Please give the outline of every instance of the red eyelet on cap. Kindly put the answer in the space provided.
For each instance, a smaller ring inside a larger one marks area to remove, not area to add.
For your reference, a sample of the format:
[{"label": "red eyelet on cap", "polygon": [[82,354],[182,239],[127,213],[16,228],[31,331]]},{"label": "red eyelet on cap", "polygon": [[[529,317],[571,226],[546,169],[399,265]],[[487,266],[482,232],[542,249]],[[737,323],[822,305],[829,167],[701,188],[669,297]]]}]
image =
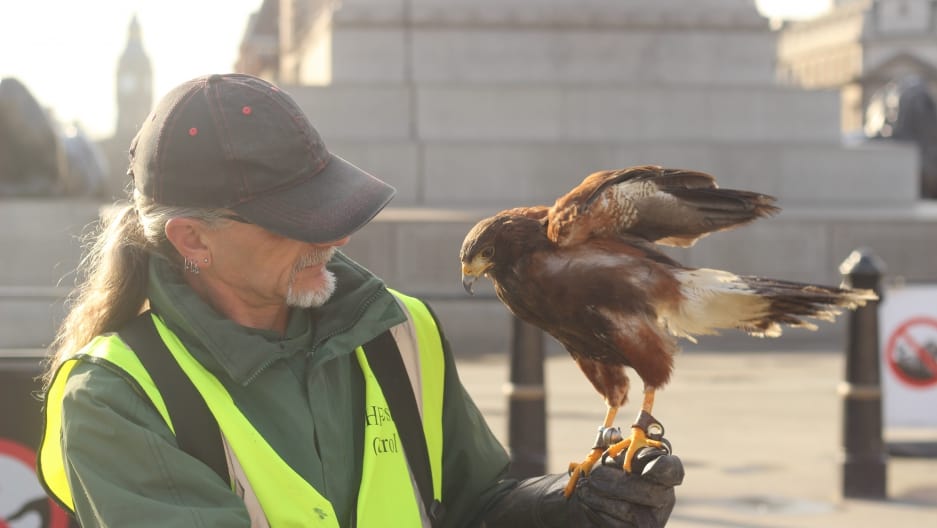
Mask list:
[{"label": "red eyelet on cap", "polygon": [[188,130],[188,134],[191,136],[196,136],[198,133],[198,129],[195,127],[193,127]]},{"label": "red eyelet on cap", "polygon": [[252,111],[252,108],[249,106],[244,106],[242,109],[242,114],[247,115],[251,115]]}]

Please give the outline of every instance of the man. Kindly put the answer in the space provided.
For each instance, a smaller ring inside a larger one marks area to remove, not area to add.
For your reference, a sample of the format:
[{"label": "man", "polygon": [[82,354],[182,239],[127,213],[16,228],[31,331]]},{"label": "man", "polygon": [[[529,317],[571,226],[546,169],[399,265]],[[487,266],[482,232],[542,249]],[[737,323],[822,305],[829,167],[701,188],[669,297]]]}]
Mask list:
[{"label": "man", "polygon": [[[454,362],[435,319],[422,302],[387,289],[380,280],[336,250],[391,201],[394,189],[331,153],[293,100],[273,85],[252,76],[229,74],[194,78],[164,96],[131,145],[132,197],[98,236],[83,269],[86,278],[57,338],[47,380],[46,432],[38,463],[46,488],[86,526],[588,526],[651,526],[665,523],[673,504],[673,487],[683,478],[679,458],[663,454],[640,476],[627,476],[617,468],[598,468],[568,500],[561,494],[567,475],[554,475],[520,482],[504,477],[509,460],[458,380]],[[194,396],[178,404],[179,392],[194,387]],[[399,377],[384,372],[402,362]],[[175,377],[164,373],[166,368],[182,369]]]}]

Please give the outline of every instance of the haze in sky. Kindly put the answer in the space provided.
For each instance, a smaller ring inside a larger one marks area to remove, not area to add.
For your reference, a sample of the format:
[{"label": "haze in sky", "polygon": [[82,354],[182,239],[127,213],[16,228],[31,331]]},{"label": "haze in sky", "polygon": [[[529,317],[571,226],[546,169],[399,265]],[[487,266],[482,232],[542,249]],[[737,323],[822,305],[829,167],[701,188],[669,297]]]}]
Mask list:
[{"label": "haze in sky", "polygon": [[[115,123],[115,74],[117,61],[125,46],[129,21],[135,13],[141,25],[144,47],[151,60],[154,72],[154,97],[158,98],[174,86],[190,78],[205,74],[232,70],[249,15],[260,7],[262,0],[31,0],[12,3],[0,21],[0,77],[15,77],[25,84],[42,105],[51,109],[57,121],[68,124],[77,122],[91,138],[103,138],[112,134]],[[780,18],[802,18],[819,13],[829,6],[831,0],[755,0],[764,16]]]}]

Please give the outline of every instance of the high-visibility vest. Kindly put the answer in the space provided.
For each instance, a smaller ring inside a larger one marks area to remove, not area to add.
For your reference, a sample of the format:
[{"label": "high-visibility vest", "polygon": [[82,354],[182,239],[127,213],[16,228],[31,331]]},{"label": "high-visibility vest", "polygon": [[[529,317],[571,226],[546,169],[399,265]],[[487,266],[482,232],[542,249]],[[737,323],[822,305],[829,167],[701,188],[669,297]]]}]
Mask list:
[{"label": "high-visibility vest", "polygon": [[[244,499],[254,526],[287,527],[339,527],[338,520],[330,502],[286,464],[240,411],[220,381],[196,361],[158,316],[154,315],[154,323],[166,346],[203,397],[219,425],[228,456],[232,484]],[[429,526],[393,420],[369,420],[365,427],[362,472],[357,501],[356,519],[358,527],[389,526]],[[407,314],[407,321],[390,329],[407,370],[420,413],[429,457],[434,500],[442,502],[442,415],[445,369],[442,342],[433,317],[420,300],[392,291]],[[62,398],[69,372],[79,361],[88,358],[107,361],[132,376],[154,404],[171,430],[173,425],[160,393],[136,355],[115,335],[99,336],[60,366],[46,396],[45,429],[38,455],[39,475],[46,488],[60,504],[74,511],[73,497],[67,479],[60,441]],[[364,375],[366,409],[388,409],[387,402],[359,346],[356,355]]]}]

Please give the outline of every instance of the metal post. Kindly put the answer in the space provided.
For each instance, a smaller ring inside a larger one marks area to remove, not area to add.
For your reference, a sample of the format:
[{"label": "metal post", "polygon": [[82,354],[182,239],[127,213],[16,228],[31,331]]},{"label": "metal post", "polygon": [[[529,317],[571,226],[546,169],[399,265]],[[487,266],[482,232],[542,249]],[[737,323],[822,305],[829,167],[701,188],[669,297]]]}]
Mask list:
[{"label": "metal post", "polygon": [[526,323],[515,317],[513,319],[510,382],[506,387],[509,400],[509,448],[512,460],[510,473],[512,477],[523,478],[544,475],[546,466],[546,418],[544,376],[544,341],[543,332],[538,328]]},{"label": "metal post", "polygon": [[880,298],[879,302],[870,302],[849,315],[846,354],[845,382],[840,386],[844,407],[843,422],[842,495],[846,497],[878,499],[886,497],[886,455],[882,431],[882,412],[879,359],[878,306],[882,296],[881,281],[885,268],[882,260],[865,249],[856,249],[840,266],[840,271],[844,276],[844,284],[856,288],[873,289]]}]

